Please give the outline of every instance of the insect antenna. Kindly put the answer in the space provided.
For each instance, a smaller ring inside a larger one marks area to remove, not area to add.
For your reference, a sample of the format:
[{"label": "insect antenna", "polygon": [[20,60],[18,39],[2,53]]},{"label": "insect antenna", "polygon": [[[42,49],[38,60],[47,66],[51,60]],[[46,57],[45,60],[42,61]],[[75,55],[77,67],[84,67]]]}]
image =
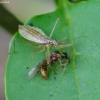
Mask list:
[{"label": "insect antenna", "polygon": [[53,28],[51,32],[49,37],[51,38],[53,34],[57,24],[60,19],[58,18],[57,18]]}]

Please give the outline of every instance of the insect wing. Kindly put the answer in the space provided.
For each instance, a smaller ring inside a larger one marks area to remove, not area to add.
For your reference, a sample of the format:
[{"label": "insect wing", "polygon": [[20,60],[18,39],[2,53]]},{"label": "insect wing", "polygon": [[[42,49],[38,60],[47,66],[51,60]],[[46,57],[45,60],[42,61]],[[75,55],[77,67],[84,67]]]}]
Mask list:
[{"label": "insect wing", "polygon": [[50,38],[46,36],[42,30],[38,28],[29,26],[20,25],[18,26],[19,30],[19,34],[26,39],[37,43],[44,44],[48,42],[46,41],[51,39]]},{"label": "insect wing", "polygon": [[28,79],[30,79],[36,75],[39,71],[41,67],[41,65],[43,62],[42,60],[41,62],[31,69],[28,74]]},{"label": "insect wing", "polygon": [[28,79],[30,79],[36,75],[39,70],[39,68],[35,68],[37,67],[33,68],[32,68],[28,74]]}]

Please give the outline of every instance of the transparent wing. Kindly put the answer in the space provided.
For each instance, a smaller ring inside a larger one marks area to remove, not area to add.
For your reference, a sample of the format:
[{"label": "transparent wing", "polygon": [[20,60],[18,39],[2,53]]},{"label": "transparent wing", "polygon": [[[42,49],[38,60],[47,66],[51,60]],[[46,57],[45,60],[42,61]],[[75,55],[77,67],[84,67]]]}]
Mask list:
[{"label": "transparent wing", "polygon": [[30,79],[36,75],[40,70],[42,63],[43,65],[43,60],[39,63],[29,71],[28,75],[28,79]]},{"label": "transparent wing", "polygon": [[19,32],[19,34],[26,39],[34,42],[42,44],[43,43],[47,43],[47,40],[50,40],[50,38],[46,36],[44,32],[40,29],[35,27],[26,26],[22,25],[20,25],[18,26]]}]

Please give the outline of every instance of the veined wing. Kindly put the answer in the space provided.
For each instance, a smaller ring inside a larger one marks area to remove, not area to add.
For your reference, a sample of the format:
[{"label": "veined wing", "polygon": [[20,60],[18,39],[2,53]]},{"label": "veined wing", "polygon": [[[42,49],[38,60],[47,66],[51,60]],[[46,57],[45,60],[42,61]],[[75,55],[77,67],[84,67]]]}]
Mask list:
[{"label": "veined wing", "polygon": [[45,35],[45,34],[41,29],[34,27],[28,26],[20,25],[18,26],[19,30],[19,34],[26,39],[40,44],[47,44],[49,39],[50,41],[51,39],[50,38]]},{"label": "veined wing", "polygon": [[42,63],[43,65],[44,60],[43,60],[39,63],[29,71],[28,75],[28,79],[30,79],[36,75],[40,70]]}]

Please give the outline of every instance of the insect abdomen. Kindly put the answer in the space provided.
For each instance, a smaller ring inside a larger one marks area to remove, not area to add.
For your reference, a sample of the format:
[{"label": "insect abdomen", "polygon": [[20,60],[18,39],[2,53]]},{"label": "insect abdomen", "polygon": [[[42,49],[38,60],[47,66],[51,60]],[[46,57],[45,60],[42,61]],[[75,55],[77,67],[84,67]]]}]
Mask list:
[{"label": "insect abdomen", "polygon": [[40,71],[40,73],[43,79],[47,79],[48,78],[47,73],[47,68],[41,68]]}]

